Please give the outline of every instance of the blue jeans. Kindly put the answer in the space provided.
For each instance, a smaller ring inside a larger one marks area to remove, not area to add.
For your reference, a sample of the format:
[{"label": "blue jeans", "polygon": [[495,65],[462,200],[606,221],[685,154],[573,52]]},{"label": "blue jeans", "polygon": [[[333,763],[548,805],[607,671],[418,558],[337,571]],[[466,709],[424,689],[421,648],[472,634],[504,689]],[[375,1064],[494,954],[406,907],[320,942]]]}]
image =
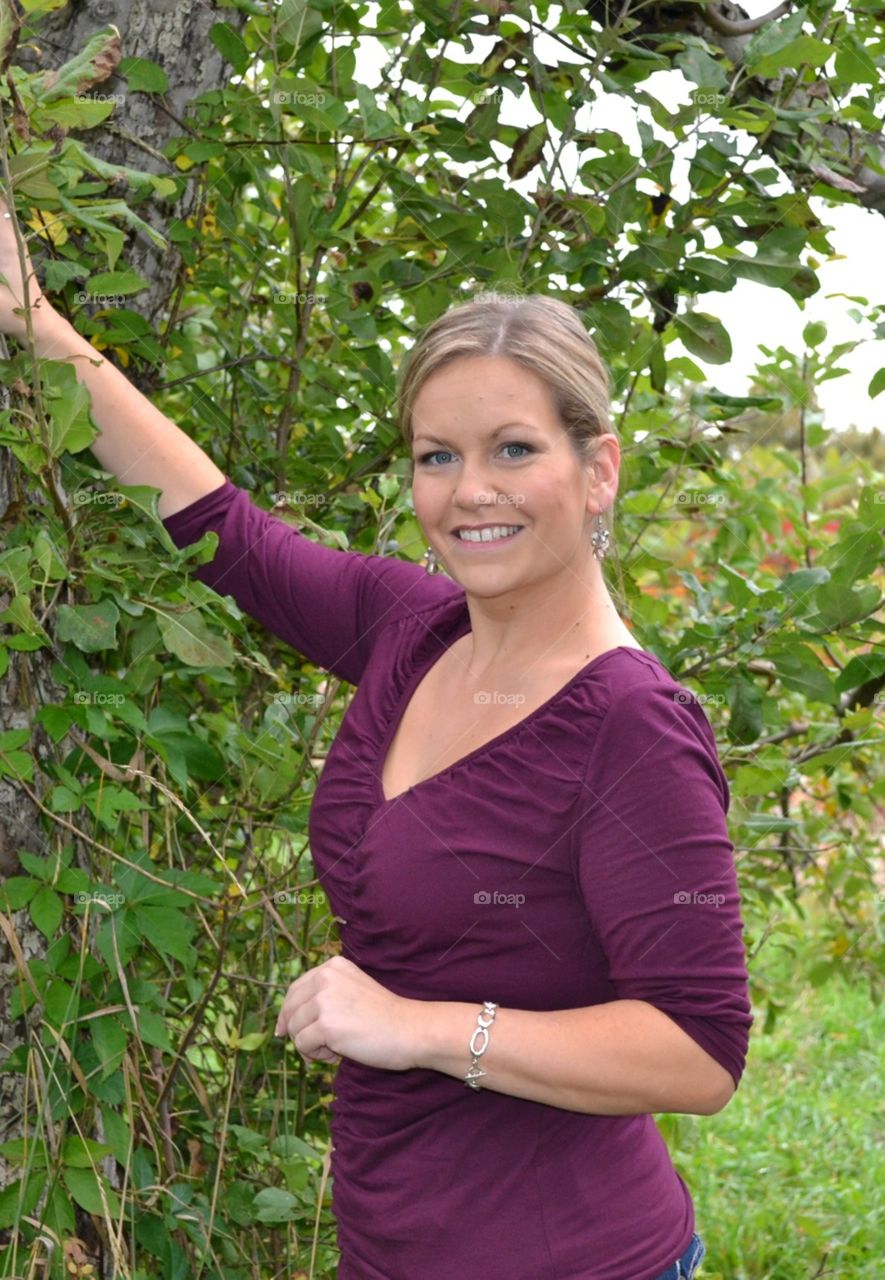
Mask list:
[{"label": "blue jeans", "polygon": [[695,1276],[706,1253],[706,1247],[700,1236],[695,1232],[684,1254],[656,1279],[659,1280],[690,1280]]}]

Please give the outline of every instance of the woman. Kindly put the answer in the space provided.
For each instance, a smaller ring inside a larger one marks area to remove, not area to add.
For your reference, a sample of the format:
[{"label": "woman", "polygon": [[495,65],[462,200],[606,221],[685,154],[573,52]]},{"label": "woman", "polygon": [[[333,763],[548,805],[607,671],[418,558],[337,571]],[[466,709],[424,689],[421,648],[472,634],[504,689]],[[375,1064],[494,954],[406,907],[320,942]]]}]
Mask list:
[{"label": "woman", "polygon": [[[97,354],[43,299],[32,282],[37,353],[72,360],[92,396],[96,459],[124,482],[158,487],[160,516],[178,546],[189,545],[210,528],[220,535],[215,558],[194,571],[309,659],[358,687],[322,771],[309,819],[313,861],[339,923],[342,951],[289,985],[276,1026],[308,1060],[339,1061],[332,1107],[333,1207],[339,1224],[340,1280],[677,1280],[694,1275],[704,1255],[688,1187],[673,1167],[653,1112],[715,1113],[729,1101],[743,1072],[751,1021],[737,884],[725,817],[730,796],[705,712],[618,618],[601,573],[619,470],[619,445],[608,420],[608,377],[576,310],[549,298],[485,296],[447,312],[423,333],[406,362],[398,396],[404,437],[412,453],[414,509],[441,575],[399,559],[325,548],[263,511],[117,371]],[[20,299],[21,282],[8,221],[0,220],[0,268]],[[24,332],[4,289],[0,315],[6,333]]]}]

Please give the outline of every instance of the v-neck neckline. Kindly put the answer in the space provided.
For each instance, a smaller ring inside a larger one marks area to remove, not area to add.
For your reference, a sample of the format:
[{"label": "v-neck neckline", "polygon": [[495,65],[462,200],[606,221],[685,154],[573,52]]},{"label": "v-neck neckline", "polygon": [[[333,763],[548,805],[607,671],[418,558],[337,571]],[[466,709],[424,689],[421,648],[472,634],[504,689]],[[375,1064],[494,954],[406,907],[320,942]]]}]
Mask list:
[{"label": "v-neck neckline", "polygon": [[625,650],[640,653],[649,652],[635,646],[621,645],[603,651],[588,662],[546,700],[536,708],[511,726],[442,769],[391,797],[384,795],[383,773],[392,742],[401,724],[415,690],[434,665],[442,659],[455,642],[471,631],[469,615],[447,645],[416,668],[399,697],[379,751],[379,764],[373,779],[376,809],[385,808],[425,787],[437,782],[477,757],[496,748],[539,716],[567,692],[598,663],[612,654]]}]

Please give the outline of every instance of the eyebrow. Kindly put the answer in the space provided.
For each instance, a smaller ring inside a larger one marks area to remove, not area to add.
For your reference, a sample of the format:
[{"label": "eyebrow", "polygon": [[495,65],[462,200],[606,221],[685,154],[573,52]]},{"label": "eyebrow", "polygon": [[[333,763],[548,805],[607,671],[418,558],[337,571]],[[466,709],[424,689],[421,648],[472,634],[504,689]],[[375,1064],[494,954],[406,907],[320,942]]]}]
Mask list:
[{"label": "eyebrow", "polygon": [[[519,422],[511,422],[500,425],[489,433],[488,439],[493,440],[504,431],[511,427],[518,428],[525,430],[531,430],[535,429],[530,424]],[[417,444],[420,441],[425,441],[448,445],[448,442],[439,437],[423,433],[413,437],[413,444]]]}]

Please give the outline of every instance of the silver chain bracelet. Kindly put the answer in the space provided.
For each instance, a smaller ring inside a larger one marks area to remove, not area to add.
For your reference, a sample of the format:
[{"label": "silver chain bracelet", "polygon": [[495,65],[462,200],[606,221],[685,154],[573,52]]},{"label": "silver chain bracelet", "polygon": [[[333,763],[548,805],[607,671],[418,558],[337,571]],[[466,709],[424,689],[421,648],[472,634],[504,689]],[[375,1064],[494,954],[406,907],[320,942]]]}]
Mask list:
[{"label": "silver chain bracelet", "polygon": [[[489,1041],[489,1029],[494,1021],[498,1004],[485,1000],[483,1010],[477,1017],[478,1024],[471,1037],[469,1045],[469,1050],[471,1054],[471,1063],[470,1068],[464,1078],[465,1084],[476,1090],[481,1089],[478,1080],[488,1074],[478,1068],[479,1059],[486,1049]],[[482,1037],[482,1045],[478,1048],[477,1037]]]}]

